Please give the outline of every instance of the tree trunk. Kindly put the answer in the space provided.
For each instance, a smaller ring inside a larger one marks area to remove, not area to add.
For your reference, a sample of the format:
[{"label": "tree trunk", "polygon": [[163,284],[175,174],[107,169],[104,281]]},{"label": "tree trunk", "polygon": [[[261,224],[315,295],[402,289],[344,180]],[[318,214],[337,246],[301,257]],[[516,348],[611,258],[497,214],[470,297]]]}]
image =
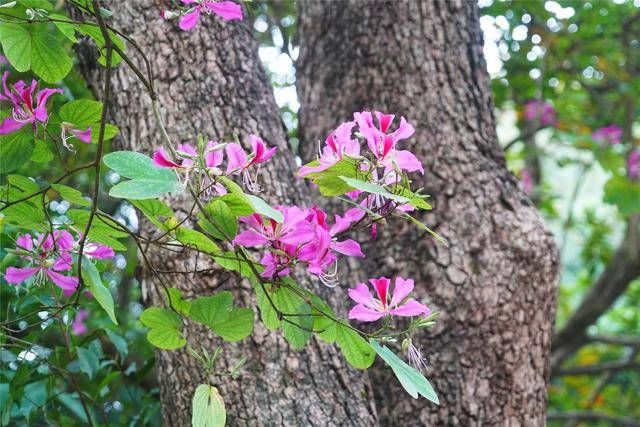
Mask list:
[{"label": "tree trunk", "polygon": [[[270,85],[259,61],[256,44],[246,23],[224,22],[214,15],[203,15],[197,28],[189,32],[179,31],[177,24],[163,21],[160,17],[161,3],[153,0],[137,0],[133,2],[119,2],[109,23],[134,39],[151,60],[157,90],[170,136],[176,145],[181,142],[195,143],[198,133],[226,143],[236,133],[244,143],[250,133],[258,134],[267,142],[280,148],[279,152],[261,172],[261,181],[267,189],[265,197],[275,204],[306,203],[308,199],[304,186],[290,186],[295,162],[287,149],[286,136]],[[333,346],[325,346],[312,341],[304,351],[294,352],[278,333],[269,333],[260,323],[252,336],[237,344],[224,344],[218,369],[229,368],[244,355],[248,360],[239,380],[224,379],[219,383],[205,377],[203,370],[185,350],[156,352],[164,423],[169,426],[190,425],[191,401],[195,388],[201,383],[212,383],[218,386],[226,403],[229,425],[369,425],[375,422],[375,411],[362,396],[369,394],[366,375],[349,368]],[[130,69],[122,63],[113,75],[114,98],[110,101],[111,119],[121,128],[121,134],[113,148],[138,151],[149,155],[163,140],[152,113],[150,99]],[[159,280],[179,289],[188,297],[208,295],[223,289],[234,290],[237,305],[253,307],[252,286],[225,273],[195,274],[166,274],[156,277],[142,264],[142,285],[146,302],[158,305],[164,300]],[[205,267],[208,263],[202,258],[151,248],[147,254],[155,268],[182,271]],[[222,343],[205,330],[192,325],[188,330],[188,342],[197,350],[203,346],[211,352]],[[101,73],[85,50],[81,48],[83,73],[98,96]],[[173,199],[172,204],[176,211],[185,215],[191,205],[185,199]],[[143,64],[134,49],[127,50],[137,64]],[[150,232],[148,225],[142,232]]]},{"label": "tree trunk", "polygon": [[441,314],[437,327],[422,334],[418,342],[426,352],[431,368],[427,374],[441,397],[440,406],[408,398],[387,368],[374,370],[372,376],[377,410],[383,426],[429,425],[545,425],[546,390],[549,373],[548,357],[554,321],[558,255],[553,239],[532,204],[519,190],[516,180],[506,168],[503,154],[497,142],[488,77],[482,55],[482,38],[475,1],[419,1],[368,2],[354,0],[343,2],[300,1],[298,83],[301,106],[300,117],[302,149],[308,161],[320,140],[339,123],[350,119],[354,110],[373,109],[405,116],[416,128],[416,134],[402,148],[412,149],[425,164],[425,177],[416,177],[414,185],[426,187],[435,209],[421,218],[449,241],[445,247],[411,225],[393,221],[368,249],[363,269],[352,271],[353,282],[371,277],[400,275],[416,279],[417,293]]}]

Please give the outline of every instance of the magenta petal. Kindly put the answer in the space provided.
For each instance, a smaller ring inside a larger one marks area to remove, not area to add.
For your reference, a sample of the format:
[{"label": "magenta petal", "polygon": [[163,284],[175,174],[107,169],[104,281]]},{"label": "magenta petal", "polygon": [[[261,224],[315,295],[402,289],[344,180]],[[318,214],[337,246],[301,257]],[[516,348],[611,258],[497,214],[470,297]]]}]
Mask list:
[{"label": "magenta petal", "polygon": [[226,20],[242,20],[243,16],[242,9],[240,5],[230,1],[222,1],[220,2],[207,2],[207,6],[216,14],[222,18]]},{"label": "magenta petal", "polygon": [[332,165],[330,164],[319,164],[321,165],[313,166],[302,166],[298,171],[298,176],[303,177],[311,173],[319,172],[323,171],[327,169]]},{"label": "magenta petal", "polygon": [[17,248],[18,246],[30,252],[33,248],[33,240],[30,234],[26,234],[17,236],[16,240],[16,244]]},{"label": "magenta petal", "polygon": [[11,117],[6,117],[0,125],[0,135],[6,135],[14,132],[18,130],[27,124],[27,122],[19,122]]},{"label": "magenta petal", "polygon": [[111,258],[115,256],[115,253],[111,247],[101,244],[91,243],[86,245],[84,250],[84,254],[90,256],[94,258],[99,259]]},{"label": "magenta petal", "polygon": [[271,158],[274,155],[278,148],[277,147],[273,147],[269,149],[262,155],[262,156],[259,162],[260,163],[265,162]]},{"label": "magenta petal", "polygon": [[430,313],[430,309],[424,305],[413,299],[410,299],[404,304],[394,309],[390,310],[390,314],[405,317],[415,316],[422,315],[427,315]]},{"label": "magenta petal", "polygon": [[62,289],[66,297],[72,294],[78,286],[79,280],[77,277],[70,276],[66,276],[51,270],[45,270],[50,279],[59,287]]},{"label": "magenta petal", "polygon": [[333,242],[332,246],[331,246],[333,250],[347,256],[365,257],[364,253],[361,250],[360,244],[350,238],[346,240],[341,242]]},{"label": "magenta petal", "polygon": [[414,288],[414,281],[411,279],[403,279],[402,277],[398,276],[395,281],[395,284],[390,305],[392,308],[399,304],[411,293]]},{"label": "magenta petal", "polygon": [[153,153],[153,161],[156,166],[161,167],[169,168],[180,167],[180,165],[174,162],[168,158],[165,152],[163,147],[161,147]]},{"label": "magenta petal", "polygon": [[20,268],[10,267],[6,270],[4,278],[8,283],[13,284],[17,284],[21,283],[30,278],[38,272],[39,268],[37,267],[30,267]]},{"label": "magenta petal", "polygon": [[200,13],[200,6],[196,6],[193,11],[182,16],[179,21],[179,26],[182,30],[187,31],[193,29],[197,24],[199,19]]},{"label": "magenta petal", "polygon": [[393,138],[396,142],[404,139],[408,138],[414,134],[415,130],[412,125],[407,122],[404,117],[401,117],[400,124],[397,130],[391,134]]},{"label": "magenta petal", "polygon": [[360,304],[367,305],[371,303],[374,299],[367,285],[363,283],[358,283],[356,287],[348,290],[348,294],[351,299]]},{"label": "magenta petal", "polygon": [[247,155],[243,148],[239,144],[235,143],[230,143],[225,147],[225,151],[227,156],[227,174],[238,170],[243,168],[247,161]]},{"label": "magenta petal", "polygon": [[397,150],[396,153],[395,161],[399,168],[408,172],[413,172],[417,171],[424,174],[423,164],[420,162],[414,154],[407,150]]},{"label": "magenta petal", "polygon": [[365,305],[358,304],[350,310],[348,314],[348,318],[358,320],[364,322],[372,322],[377,320],[384,316],[384,312],[379,311],[363,306]]},{"label": "magenta petal", "polygon": [[81,141],[88,144],[91,143],[91,127],[89,127],[85,130],[72,130],[71,133],[77,138]]},{"label": "magenta petal", "polygon": [[308,242],[316,236],[314,230],[306,227],[300,227],[290,232],[278,239],[280,241],[286,244],[296,245]]},{"label": "magenta petal", "polygon": [[387,301],[388,289],[390,284],[390,280],[384,277],[376,279],[370,279],[369,281],[373,286],[377,293],[379,299],[382,303],[386,305]]},{"label": "magenta petal", "polygon": [[237,235],[233,241],[233,245],[239,245],[247,247],[251,247],[260,245],[265,244],[268,240],[262,235],[252,230],[247,230]]}]

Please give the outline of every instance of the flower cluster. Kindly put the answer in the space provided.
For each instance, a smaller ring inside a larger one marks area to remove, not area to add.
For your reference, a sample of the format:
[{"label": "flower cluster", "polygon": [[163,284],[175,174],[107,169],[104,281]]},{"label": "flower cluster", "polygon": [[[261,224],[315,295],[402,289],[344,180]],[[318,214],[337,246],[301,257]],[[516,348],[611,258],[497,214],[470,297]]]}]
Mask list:
[{"label": "flower cluster", "polygon": [[11,115],[5,118],[0,125],[0,135],[10,134],[19,130],[27,124],[31,124],[35,132],[38,123],[47,123],[49,116],[46,106],[47,99],[57,93],[63,93],[62,89],[45,88],[36,92],[37,83],[34,79],[29,86],[22,80],[17,81],[14,85],[9,85],[7,82],[9,75],[8,71],[2,75],[2,91],[0,91],[0,101],[5,101],[11,104]]},{"label": "flower cluster", "polygon": [[596,129],[591,135],[593,140],[597,142],[605,142],[614,145],[620,143],[622,139],[623,131],[620,127],[614,124],[612,124],[607,126]]},{"label": "flower cluster", "polygon": [[540,100],[530,100],[525,103],[523,113],[524,119],[529,122],[537,122],[541,127],[551,126],[555,126],[557,122],[556,113],[555,109],[550,103]]},{"label": "flower cluster", "polygon": [[172,19],[179,18],[179,26],[183,31],[188,31],[194,28],[197,24],[202,13],[210,14],[213,13],[225,20],[242,20],[243,16],[242,9],[240,5],[230,1],[196,0],[180,0],[186,5],[185,9],[178,12],[172,11],[162,11],[162,17],[167,20]]},{"label": "flower cluster", "polygon": [[[74,254],[78,254],[80,237],[76,240],[71,233],[65,230],[55,230],[51,233],[39,234],[34,238],[29,234],[18,235],[16,239],[16,248],[15,252],[22,260],[26,261],[28,265],[22,268],[12,267],[7,268],[4,278],[9,284],[20,284],[35,276],[36,283],[40,284],[45,282],[47,278],[60,288],[66,296],[73,294],[79,283],[78,277],[63,274],[72,270]],[[89,258],[96,259],[110,258],[115,255],[113,249],[107,246],[87,241],[83,250],[83,255]]]},{"label": "flower cluster", "polygon": [[239,219],[248,227],[236,236],[233,243],[247,247],[266,246],[268,250],[259,261],[264,266],[263,277],[272,278],[290,275],[291,268],[297,264],[304,264],[309,273],[319,277],[321,281],[329,286],[335,286],[337,282],[336,278],[338,257],[342,255],[364,257],[359,244],[351,239],[339,240],[339,236],[349,228],[355,220],[347,215],[343,217],[336,215],[334,223],[330,224],[327,219],[327,214],[319,208],[302,209],[296,206],[279,206],[275,208],[283,214],[284,219],[280,224],[272,219],[266,219],[257,213]]},{"label": "flower cluster", "polygon": [[[189,173],[193,170],[197,170],[205,172],[204,176],[209,178],[222,175],[240,175],[247,190],[256,193],[262,191],[257,182],[257,170],[255,176],[251,176],[251,171],[257,166],[269,160],[277,152],[277,147],[268,148],[262,139],[254,135],[250,135],[249,140],[252,150],[249,154],[237,143],[220,144],[214,141],[209,141],[200,154],[191,144],[180,144],[175,151],[176,159],[171,158],[161,146],[153,154],[154,163],[159,167],[170,168]],[[221,195],[226,194],[226,189],[221,185],[209,181],[205,182],[205,187],[213,190],[216,194]],[[227,157],[226,173],[222,168],[225,152]]]}]

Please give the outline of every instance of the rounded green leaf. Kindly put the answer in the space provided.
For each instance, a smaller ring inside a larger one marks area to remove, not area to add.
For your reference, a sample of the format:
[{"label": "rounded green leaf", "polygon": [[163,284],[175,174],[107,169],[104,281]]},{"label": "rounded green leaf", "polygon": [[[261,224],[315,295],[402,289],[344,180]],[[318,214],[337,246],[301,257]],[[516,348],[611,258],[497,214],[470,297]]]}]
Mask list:
[{"label": "rounded green leaf", "polygon": [[224,427],[226,423],[226,411],[223,399],[216,388],[205,384],[201,384],[196,389],[192,403],[192,427]]}]

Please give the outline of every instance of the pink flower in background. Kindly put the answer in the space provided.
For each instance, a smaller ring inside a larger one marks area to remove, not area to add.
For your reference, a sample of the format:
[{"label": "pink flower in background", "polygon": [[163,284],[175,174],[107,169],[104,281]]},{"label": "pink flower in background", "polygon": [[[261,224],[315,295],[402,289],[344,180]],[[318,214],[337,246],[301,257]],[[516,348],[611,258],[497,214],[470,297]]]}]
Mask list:
[{"label": "pink flower in background", "polygon": [[538,122],[539,125],[543,127],[549,126],[553,126],[557,123],[556,112],[554,108],[550,103],[540,100],[530,100],[525,103],[523,113],[525,120],[532,122]]},{"label": "pink flower in background", "polygon": [[395,284],[391,298],[389,292],[390,280],[384,277],[368,280],[376,292],[377,300],[371,293],[367,285],[360,283],[354,288],[348,291],[348,296],[358,304],[350,310],[348,315],[349,319],[354,319],[366,322],[372,322],[388,315],[393,315],[405,317],[416,316],[427,316],[430,312],[429,308],[412,298],[408,299],[407,298],[414,288],[414,283],[412,279],[404,279],[399,276],[395,279]]},{"label": "pink flower in background", "polygon": [[592,139],[597,142],[605,142],[611,144],[619,144],[622,138],[623,132],[622,128],[614,124],[607,126],[596,129],[592,134]]},{"label": "pink flower in background", "polygon": [[303,177],[310,173],[316,172],[320,172],[329,168],[344,158],[344,156],[355,157],[360,156],[360,145],[358,141],[352,137],[352,130],[356,123],[351,121],[343,123],[337,128],[326,138],[324,146],[318,160],[319,164],[315,166],[304,166],[300,168],[299,175]]},{"label": "pink flower in background", "polygon": [[404,117],[401,117],[399,126],[395,131],[388,133],[395,116],[391,114],[386,114],[375,111],[378,126],[374,125],[373,117],[370,111],[368,111],[354,113],[354,119],[358,126],[360,132],[364,137],[370,150],[386,170],[392,170],[394,163],[399,168],[408,172],[416,172],[425,173],[421,163],[414,154],[407,150],[396,150],[397,143],[412,136],[415,131],[412,125],[407,122]]},{"label": "pink flower in background", "polygon": [[71,330],[72,334],[77,336],[86,334],[88,330],[87,325],[86,327],[85,321],[89,315],[89,311],[85,309],[80,309],[76,315],[71,325]]},{"label": "pink flower in background", "polygon": [[36,93],[37,82],[32,80],[31,85],[27,86],[25,82],[21,80],[10,87],[6,82],[10,72],[4,72],[2,79],[2,91],[0,91],[0,101],[9,101],[12,105],[11,111],[12,115],[4,119],[0,125],[0,135],[10,134],[20,129],[27,124],[32,124],[34,130],[38,122],[45,124],[50,116],[46,108],[46,103],[49,97],[56,93],[63,93],[62,89],[56,89],[46,88],[41,90]]},{"label": "pink flower in background", "polygon": [[225,151],[227,155],[227,174],[237,174],[242,175],[244,184],[247,189],[252,192],[257,192],[261,191],[260,187],[250,175],[249,170],[252,166],[261,164],[270,159],[277,151],[277,147],[268,149],[263,140],[254,135],[250,135],[249,140],[253,151],[248,155],[239,143],[234,143],[227,144]]},{"label": "pink flower in background", "polygon": [[[180,0],[185,4],[190,5],[194,4],[196,5],[180,18],[179,23],[179,27],[183,30],[187,31],[193,29],[198,23],[201,13],[209,14],[214,13],[225,20],[242,20],[243,16],[242,9],[240,5],[230,1],[187,0]],[[163,12],[163,17],[169,17],[168,12]]]},{"label": "pink flower in background", "polygon": [[629,179],[636,180],[640,179],[640,149],[634,149],[629,155],[627,161],[627,170]]},{"label": "pink flower in background", "polygon": [[524,168],[521,172],[521,181],[523,190],[526,195],[531,195],[534,190],[534,183],[532,178],[528,170],[529,169]]},{"label": "pink flower in background", "polygon": [[62,289],[65,295],[69,296],[74,292],[80,280],[76,277],[62,275],[61,271],[69,271],[72,267],[72,252],[74,245],[74,240],[71,234],[64,230],[56,230],[52,233],[41,234],[34,240],[30,234],[19,235],[16,240],[16,248],[19,252],[19,257],[28,262],[30,266],[21,268],[9,267],[5,273],[5,280],[11,284],[19,284],[36,275],[38,281],[44,281],[46,275],[54,284]]}]

